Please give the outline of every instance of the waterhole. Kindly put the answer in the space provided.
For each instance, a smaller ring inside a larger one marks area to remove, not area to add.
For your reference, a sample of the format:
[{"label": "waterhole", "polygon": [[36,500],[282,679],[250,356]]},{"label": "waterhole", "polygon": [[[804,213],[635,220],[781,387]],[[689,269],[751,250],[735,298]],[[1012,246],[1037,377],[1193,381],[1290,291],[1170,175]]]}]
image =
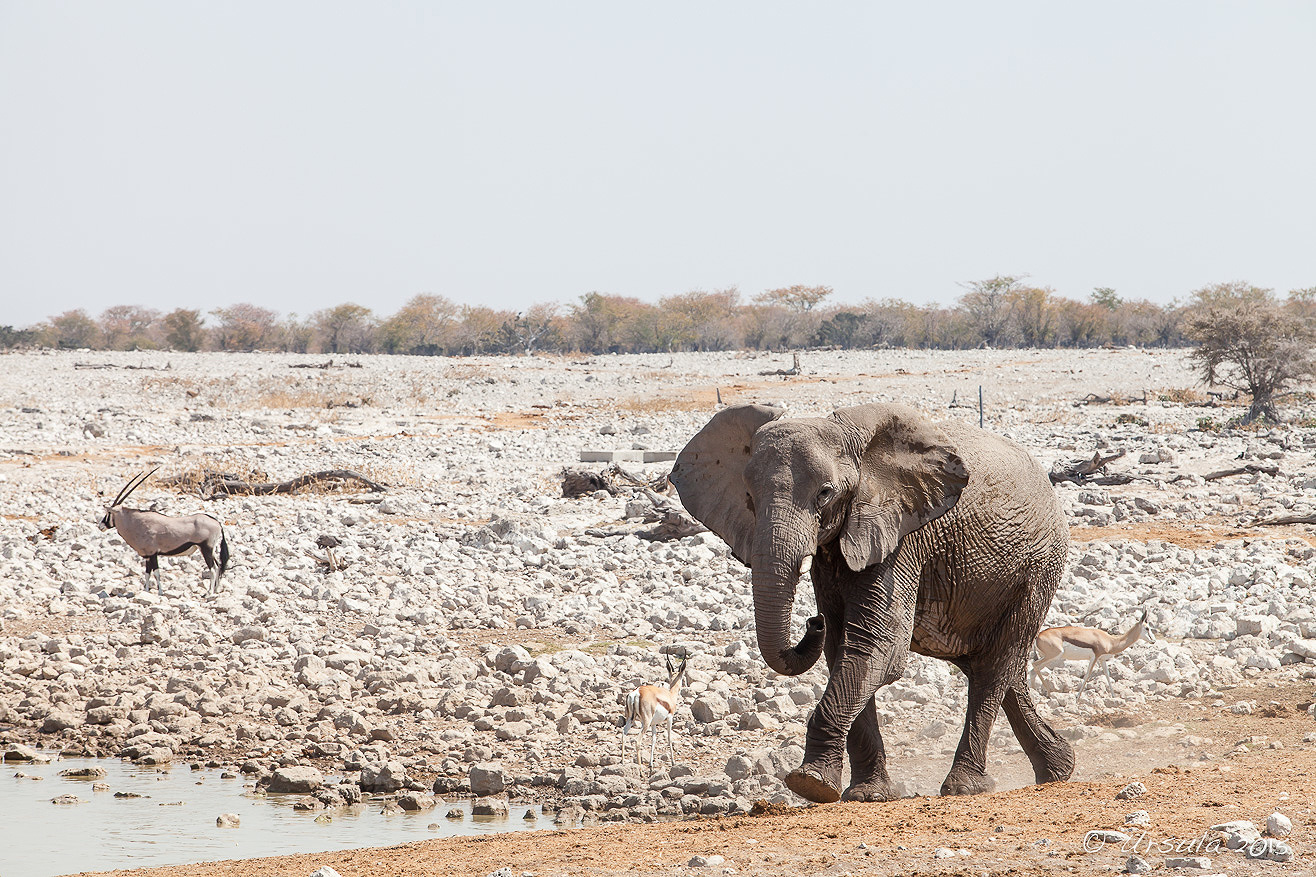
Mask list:
[{"label": "waterhole", "polygon": [[[431,809],[412,813],[384,810],[382,801],[369,800],[357,807],[315,811],[293,810],[297,795],[256,796],[249,779],[222,779],[220,770],[192,770],[182,764],[171,769],[145,768],[115,759],[67,758],[44,764],[4,764],[0,779],[0,873],[7,877],[50,877],[79,871],[130,868],[390,845],[430,838],[503,831],[555,828],[552,817],[541,814],[537,805],[511,805],[509,817],[471,816],[469,800],[453,799]],[[107,774],[95,779],[73,779],[59,774],[84,767],[102,767]],[[216,818],[229,812],[241,818],[239,827],[217,827]],[[79,803],[55,803],[51,800],[74,795]],[[454,808],[462,810],[460,818],[446,816]],[[108,790],[94,791],[93,783],[104,783]],[[527,810],[533,810],[534,819],[523,818]]]}]

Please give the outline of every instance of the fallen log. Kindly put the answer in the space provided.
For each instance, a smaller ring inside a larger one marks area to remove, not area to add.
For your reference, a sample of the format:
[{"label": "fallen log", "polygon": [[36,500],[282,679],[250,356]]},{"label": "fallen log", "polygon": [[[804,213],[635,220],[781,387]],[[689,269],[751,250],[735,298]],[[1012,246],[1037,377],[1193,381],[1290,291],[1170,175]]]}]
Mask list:
[{"label": "fallen log", "polygon": [[663,512],[662,518],[657,525],[650,529],[637,531],[635,535],[648,541],[666,541],[678,539],[704,532],[708,529],[679,509],[668,509]]},{"label": "fallen log", "polygon": [[1075,407],[1082,405],[1084,406],[1094,404],[1108,404],[1114,401],[1113,397],[1100,395],[1095,393],[1089,393],[1073,403]]},{"label": "fallen log", "polygon": [[281,482],[251,482],[225,475],[208,477],[202,484],[202,495],[207,498],[229,495],[260,495],[291,494],[311,485],[333,481],[358,483],[373,491],[383,491],[388,488],[350,470],[327,470],[303,475]]},{"label": "fallen log", "polygon": [[[1116,453],[1103,457],[1098,450],[1091,459],[1084,459],[1073,461],[1067,464],[1056,463],[1049,474],[1052,485],[1064,482],[1071,482],[1079,484],[1089,483],[1097,473],[1103,471],[1107,464],[1125,455],[1126,450],[1120,450]],[[1127,483],[1126,480],[1113,483]]]},{"label": "fallen log", "polygon": [[359,362],[344,362],[336,364],[330,359],[322,363],[294,363],[289,365],[290,368],[313,369],[317,369],[326,370],[332,367],[349,368],[362,368],[363,364]]},{"label": "fallen log", "polygon": [[74,369],[79,370],[121,369],[130,370],[166,370],[171,369],[171,362],[164,367],[146,365],[135,365],[129,364],[121,365],[110,363],[74,362]]},{"label": "fallen log", "polygon": [[1283,515],[1277,516],[1270,518],[1258,519],[1252,523],[1257,526],[1281,525],[1302,524],[1316,524],[1316,513],[1309,513],[1300,515]]},{"label": "fallen log", "polygon": [[664,473],[651,481],[647,481],[641,477],[627,471],[619,464],[614,463],[608,468],[608,472],[637,487],[647,491],[653,491],[659,493],[668,493],[670,489],[670,484],[668,480],[668,473]]},{"label": "fallen log", "polygon": [[1206,481],[1210,481],[1242,474],[1264,474],[1270,476],[1279,476],[1279,466],[1268,466],[1257,464],[1247,464],[1243,466],[1211,473],[1202,476]]},{"label": "fallen log", "polygon": [[1145,476],[1138,476],[1128,473],[1113,473],[1115,474],[1091,477],[1080,483],[1101,486],[1116,486],[1130,483],[1135,480],[1154,481],[1155,479],[1146,478]]}]

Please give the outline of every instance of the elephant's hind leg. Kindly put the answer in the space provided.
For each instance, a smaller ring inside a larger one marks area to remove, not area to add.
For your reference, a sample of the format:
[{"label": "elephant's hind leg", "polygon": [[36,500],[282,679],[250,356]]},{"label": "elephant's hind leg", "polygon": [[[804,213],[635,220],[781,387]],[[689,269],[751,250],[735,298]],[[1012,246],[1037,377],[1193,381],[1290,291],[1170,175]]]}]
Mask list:
[{"label": "elephant's hind leg", "polygon": [[965,727],[950,770],[940,790],[942,795],[956,795],[977,794],[993,790],[993,784],[986,772],[986,750],[993,722],[1008,687],[1007,677],[998,670],[993,673],[986,673],[975,665],[961,664],[968,680],[968,705]]},{"label": "elephant's hind leg", "polygon": [[884,744],[881,736],[874,698],[870,698],[852,726],[847,737],[847,749],[851,770],[851,783],[844,793],[842,799],[852,801],[890,801],[898,796],[886,769]]},{"label": "elephant's hind leg", "polygon": [[1004,711],[1015,735],[1033,767],[1037,784],[1069,780],[1073,773],[1075,765],[1073,748],[1051,728],[1037,713],[1025,679],[1008,687],[1003,700]]}]

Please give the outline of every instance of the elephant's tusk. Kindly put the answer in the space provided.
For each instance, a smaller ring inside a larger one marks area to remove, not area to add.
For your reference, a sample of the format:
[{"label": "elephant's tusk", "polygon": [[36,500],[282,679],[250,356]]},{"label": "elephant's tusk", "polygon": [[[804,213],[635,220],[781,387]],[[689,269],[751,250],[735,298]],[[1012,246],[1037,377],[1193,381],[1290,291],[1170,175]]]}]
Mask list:
[{"label": "elephant's tusk", "polygon": [[804,576],[810,571],[812,564],[812,555],[806,555],[802,560],[800,564],[799,573],[800,576]]}]

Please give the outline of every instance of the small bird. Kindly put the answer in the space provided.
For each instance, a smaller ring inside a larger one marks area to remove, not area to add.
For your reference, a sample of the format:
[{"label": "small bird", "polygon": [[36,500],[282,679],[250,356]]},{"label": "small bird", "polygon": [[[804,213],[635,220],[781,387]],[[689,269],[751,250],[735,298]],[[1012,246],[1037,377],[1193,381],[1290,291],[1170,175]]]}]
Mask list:
[{"label": "small bird", "polygon": [[318,547],[325,549],[330,569],[335,571],[339,568],[334,557],[332,549],[341,545],[339,538],[326,534],[321,534],[316,543]]}]

